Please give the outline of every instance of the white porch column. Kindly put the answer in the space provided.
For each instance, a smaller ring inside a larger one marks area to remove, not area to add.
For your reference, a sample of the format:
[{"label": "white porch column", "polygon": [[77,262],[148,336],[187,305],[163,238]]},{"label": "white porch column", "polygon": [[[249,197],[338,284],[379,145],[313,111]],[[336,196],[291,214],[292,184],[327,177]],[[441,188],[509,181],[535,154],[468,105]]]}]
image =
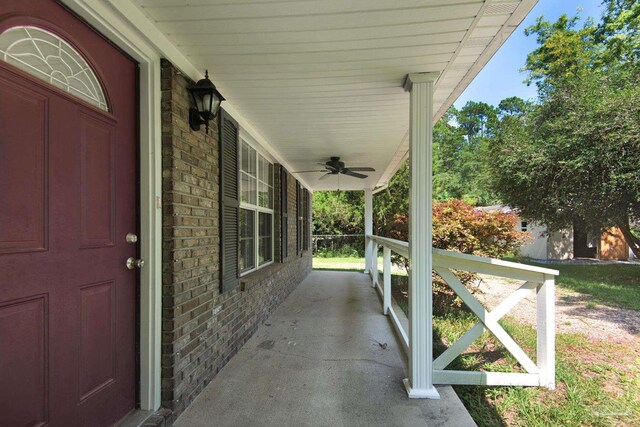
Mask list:
[{"label": "white porch column", "polygon": [[409,293],[409,377],[403,381],[410,398],[426,398],[439,399],[439,394],[433,385],[432,297],[432,156],[433,110],[433,89],[437,74],[433,73],[408,74],[405,83],[405,90],[410,92],[410,204],[409,227],[410,282]]},{"label": "white porch column", "polygon": [[372,234],[373,234],[373,223],[372,200],[372,189],[365,189],[364,192],[365,214],[364,218],[365,244],[365,273],[370,273],[372,270],[372,255],[373,247],[372,243],[365,237]]}]

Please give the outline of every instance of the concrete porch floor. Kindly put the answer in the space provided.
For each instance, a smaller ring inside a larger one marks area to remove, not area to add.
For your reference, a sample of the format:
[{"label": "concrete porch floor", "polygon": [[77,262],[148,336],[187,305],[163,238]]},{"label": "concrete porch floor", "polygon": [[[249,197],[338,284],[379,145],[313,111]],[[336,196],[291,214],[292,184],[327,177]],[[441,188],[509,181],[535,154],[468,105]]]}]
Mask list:
[{"label": "concrete porch floor", "polygon": [[401,380],[407,376],[404,353],[387,318],[381,314],[381,306],[377,293],[370,285],[369,277],[363,273],[313,271],[275,311],[175,423],[178,427],[220,426],[471,426],[475,424],[451,387],[439,387],[441,400],[409,400]]}]

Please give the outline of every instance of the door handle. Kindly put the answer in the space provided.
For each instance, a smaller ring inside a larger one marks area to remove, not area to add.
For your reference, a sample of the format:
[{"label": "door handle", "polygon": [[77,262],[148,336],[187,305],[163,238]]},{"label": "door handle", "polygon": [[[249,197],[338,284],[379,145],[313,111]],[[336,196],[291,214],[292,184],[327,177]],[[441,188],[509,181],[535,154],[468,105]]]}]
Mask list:
[{"label": "door handle", "polygon": [[136,268],[141,269],[144,265],[145,261],[141,259],[137,259],[133,257],[129,257],[126,261],[126,266],[128,269],[133,270]]}]

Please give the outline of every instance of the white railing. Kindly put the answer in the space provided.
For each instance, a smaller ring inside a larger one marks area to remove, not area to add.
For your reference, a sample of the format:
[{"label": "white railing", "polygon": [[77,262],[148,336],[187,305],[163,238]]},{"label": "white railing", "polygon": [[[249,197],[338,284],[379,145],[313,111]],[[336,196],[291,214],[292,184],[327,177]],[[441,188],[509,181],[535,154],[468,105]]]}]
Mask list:
[{"label": "white railing", "polygon": [[[442,250],[434,248],[432,252],[434,270],[461,299],[479,320],[474,326],[433,361],[433,384],[543,386],[551,389],[555,389],[555,346],[554,279],[558,271],[534,266]],[[410,351],[407,331],[393,307],[391,296],[391,251],[408,258],[410,245],[406,242],[368,234],[366,242],[369,247],[372,285],[381,294],[383,302],[383,314],[389,315],[407,353]],[[486,330],[490,331],[515,358],[526,372],[494,372],[446,370],[447,366],[473,343]],[[537,329],[536,364],[532,360],[503,328],[497,321],[535,290],[537,297]],[[452,271],[466,271],[519,280],[524,282],[520,287],[507,297],[491,311],[487,310],[460,281]],[[379,284],[378,264],[377,259],[380,245],[383,249],[383,285]]]}]

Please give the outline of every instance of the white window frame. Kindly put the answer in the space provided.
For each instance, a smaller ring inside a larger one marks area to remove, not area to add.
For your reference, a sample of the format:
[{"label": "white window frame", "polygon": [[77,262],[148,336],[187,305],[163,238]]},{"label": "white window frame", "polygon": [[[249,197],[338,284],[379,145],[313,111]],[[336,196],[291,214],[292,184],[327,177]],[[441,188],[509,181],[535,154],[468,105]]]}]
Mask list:
[{"label": "white window frame", "polygon": [[[253,268],[240,273],[240,277],[244,276],[268,266],[274,263],[274,244],[275,246],[274,219],[275,215],[274,208],[274,202],[275,167],[272,158],[264,153],[254,141],[246,135],[240,134],[239,149],[239,166],[238,170],[239,176],[239,208],[249,210],[254,212],[254,266]],[[242,175],[246,173],[242,170],[243,158],[243,144],[246,144],[255,151],[256,178],[255,176],[255,191],[256,205],[242,200]],[[266,213],[271,215],[271,260],[259,266],[259,246],[260,242],[259,227],[259,221],[260,213]],[[271,188],[271,198],[270,200],[271,208],[266,208],[259,205],[259,183],[265,184]],[[260,178],[260,156],[264,158],[271,167],[271,184],[263,182]],[[239,252],[238,260],[239,262],[241,254]]]}]

